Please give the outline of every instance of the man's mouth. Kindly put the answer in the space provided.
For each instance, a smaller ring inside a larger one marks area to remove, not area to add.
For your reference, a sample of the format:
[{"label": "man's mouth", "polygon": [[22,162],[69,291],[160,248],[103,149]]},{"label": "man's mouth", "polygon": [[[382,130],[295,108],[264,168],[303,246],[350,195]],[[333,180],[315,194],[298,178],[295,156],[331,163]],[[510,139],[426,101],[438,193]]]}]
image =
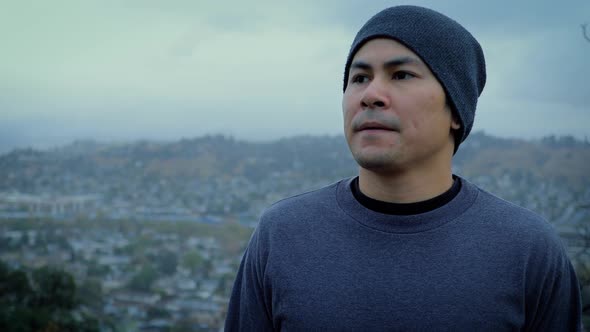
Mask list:
[{"label": "man's mouth", "polygon": [[369,131],[377,133],[382,132],[399,132],[401,128],[399,120],[395,115],[391,114],[385,114],[385,112],[377,112],[370,110],[366,111],[358,114],[353,120],[351,126],[353,132],[369,132]]},{"label": "man's mouth", "polygon": [[391,127],[381,123],[377,122],[364,122],[355,130],[358,131],[380,130],[385,131],[391,131],[395,130]]}]

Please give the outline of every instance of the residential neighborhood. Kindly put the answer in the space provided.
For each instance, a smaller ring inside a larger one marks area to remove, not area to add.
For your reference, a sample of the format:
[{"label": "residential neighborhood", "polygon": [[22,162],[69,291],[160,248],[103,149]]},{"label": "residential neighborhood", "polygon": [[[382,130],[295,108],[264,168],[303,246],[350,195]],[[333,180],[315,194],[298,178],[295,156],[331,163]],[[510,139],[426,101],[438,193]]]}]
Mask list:
[{"label": "residential neighborhood", "polygon": [[[222,137],[206,137],[198,139],[167,144],[146,142],[112,147],[86,143],[77,143],[56,151],[21,150],[0,156],[0,260],[14,268],[31,269],[50,266],[62,269],[74,277],[80,299],[85,308],[99,317],[104,331],[218,331],[222,329],[231,288],[245,247],[262,211],[271,204],[285,197],[315,189],[356,173],[356,169],[340,137],[305,137],[265,144],[253,144]],[[456,158],[453,171],[498,196],[539,213],[552,223],[564,240],[583,285],[590,286],[590,178],[584,169],[590,146],[583,142],[563,144],[556,140],[540,143],[502,140],[475,133]],[[497,150],[520,158],[497,158]]]}]

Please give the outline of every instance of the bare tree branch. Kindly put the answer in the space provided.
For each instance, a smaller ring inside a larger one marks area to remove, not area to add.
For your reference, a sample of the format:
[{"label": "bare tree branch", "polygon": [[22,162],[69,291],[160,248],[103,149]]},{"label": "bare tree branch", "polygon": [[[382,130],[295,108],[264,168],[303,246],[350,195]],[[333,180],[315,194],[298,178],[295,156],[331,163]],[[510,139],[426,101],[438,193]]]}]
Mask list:
[{"label": "bare tree branch", "polygon": [[582,24],[581,23],[582,31],[583,35],[585,39],[589,42],[590,42],[590,37],[587,31],[587,28],[588,24],[586,23]]}]

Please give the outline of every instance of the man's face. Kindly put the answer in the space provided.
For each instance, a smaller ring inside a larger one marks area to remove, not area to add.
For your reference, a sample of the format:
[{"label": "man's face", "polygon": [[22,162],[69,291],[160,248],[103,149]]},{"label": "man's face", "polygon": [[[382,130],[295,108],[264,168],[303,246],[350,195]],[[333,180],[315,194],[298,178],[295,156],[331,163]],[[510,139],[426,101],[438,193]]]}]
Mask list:
[{"label": "man's face", "polygon": [[407,169],[430,169],[451,158],[453,151],[453,139],[450,128],[458,129],[459,125],[452,118],[451,111],[446,104],[444,90],[427,66],[417,55],[399,42],[389,39],[373,39],[363,45],[355,55],[350,68],[348,84],[343,99],[344,130],[347,141],[354,158],[361,167],[378,172],[396,172]]}]

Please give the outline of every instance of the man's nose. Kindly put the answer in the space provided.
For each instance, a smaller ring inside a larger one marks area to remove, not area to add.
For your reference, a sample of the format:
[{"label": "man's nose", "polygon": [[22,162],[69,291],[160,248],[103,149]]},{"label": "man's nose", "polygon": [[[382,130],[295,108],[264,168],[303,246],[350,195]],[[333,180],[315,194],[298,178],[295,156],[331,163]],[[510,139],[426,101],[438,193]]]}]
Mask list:
[{"label": "man's nose", "polygon": [[388,104],[387,100],[387,96],[384,89],[385,89],[384,83],[379,81],[379,79],[373,79],[363,92],[363,96],[361,100],[361,106],[364,108],[370,108],[368,109],[377,108],[385,108]]}]

